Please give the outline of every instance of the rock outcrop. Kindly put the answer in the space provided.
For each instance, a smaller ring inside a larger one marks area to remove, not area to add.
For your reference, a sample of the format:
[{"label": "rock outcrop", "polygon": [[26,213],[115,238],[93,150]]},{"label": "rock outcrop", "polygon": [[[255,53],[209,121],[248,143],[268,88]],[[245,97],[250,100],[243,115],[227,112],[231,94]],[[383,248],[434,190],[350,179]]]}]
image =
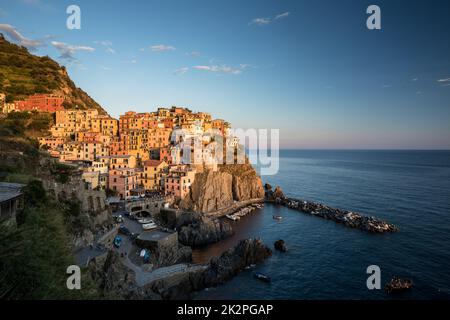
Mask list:
[{"label": "rock outcrop", "polygon": [[234,247],[223,253],[220,257],[212,258],[206,270],[200,274],[198,280],[192,283],[195,290],[196,290],[221,284],[230,279],[246,268],[248,266],[262,262],[272,254],[271,250],[259,239],[247,239],[241,241]]},{"label": "rock outcrop", "polygon": [[272,186],[270,184],[266,183],[264,187],[265,189],[265,197],[266,201],[270,202],[274,202],[282,200],[286,198],[281,188],[282,187],[277,186],[274,190],[272,190]]},{"label": "rock outcrop", "polygon": [[275,249],[282,252],[286,252],[287,251],[287,247],[284,240],[280,239],[280,240],[275,241],[274,246]]},{"label": "rock outcrop", "polygon": [[195,180],[191,187],[191,192],[180,204],[181,209],[205,213],[221,210],[230,206],[238,202],[254,199],[262,199],[264,196],[264,190],[261,179],[257,175],[253,167],[249,164],[234,164],[230,165],[220,165],[218,171],[206,170],[196,174]]},{"label": "rock outcrop", "polygon": [[217,242],[231,236],[234,232],[230,224],[225,221],[217,219],[202,216],[186,226],[183,226],[179,232],[179,240],[182,244],[193,247],[198,247]]},{"label": "rock outcrop", "polygon": [[119,254],[115,251],[108,251],[108,253],[102,256],[97,257],[90,262],[89,267],[89,272],[90,276],[94,281],[97,284],[100,295],[105,298],[122,299],[128,299],[132,293],[136,288],[134,272],[125,266],[120,260]]},{"label": "rock outcrop", "polygon": [[192,292],[201,290],[210,287],[219,285],[229,280],[250,265],[262,262],[271,255],[271,250],[258,239],[243,240],[234,247],[225,252],[219,257],[212,259],[205,269],[187,273],[177,284],[168,285],[168,281],[160,281],[156,282],[151,285],[151,291],[158,294],[164,299],[172,300],[177,299],[188,299],[192,298]]}]

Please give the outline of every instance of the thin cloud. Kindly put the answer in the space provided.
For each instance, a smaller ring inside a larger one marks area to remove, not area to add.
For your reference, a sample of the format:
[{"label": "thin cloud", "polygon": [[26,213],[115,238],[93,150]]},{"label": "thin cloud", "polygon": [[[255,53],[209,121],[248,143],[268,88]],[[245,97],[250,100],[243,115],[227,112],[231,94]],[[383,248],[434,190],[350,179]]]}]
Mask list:
[{"label": "thin cloud", "polygon": [[386,88],[390,88],[393,86],[389,84],[385,84],[381,87]]},{"label": "thin cloud", "polygon": [[274,20],[282,19],[288,17],[290,14],[290,12],[286,12],[279,14],[275,16]]},{"label": "thin cloud", "polygon": [[410,80],[414,82],[418,81],[418,79],[417,77],[412,79]]},{"label": "thin cloud", "polygon": [[232,67],[224,65],[198,65],[191,68],[197,70],[210,72],[222,74],[233,74],[235,75],[240,74],[249,66],[245,65],[241,65],[238,67]]},{"label": "thin cloud", "polygon": [[262,26],[267,25],[273,22],[274,21],[286,18],[290,15],[290,12],[285,12],[283,13],[277,14],[273,19],[271,18],[256,18],[249,22],[249,25],[253,25]]},{"label": "thin cloud", "polygon": [[449,82],[450,80],[450,78],[445,78],[443,79],[439,79],[436,81],[441,83],[444,82]]},{"label": "thin cloud", "polygon": [[69,61],[77,61],[77,60],[74,56],[74,54],[78,51],[92,52],[96,50],[95,49],[91,47],[87,46],[79,46],[67,44],[62,42],[52,41],[51,44],[58,50],[60,54],[60,58]]},{"label": "thin cloud", "polygon": [[192,57],[198,57],[200,56],[200,52],[196,51],[190,51],[192,52],[187,52],[186,55]]},{"label": "thin cloud", "polygon": [[256,18],[249,22],[249,25],[255,25],[262,26],[267,25],[271,23],[271,19],[269,18]]},{"label": "thin cloud", "polygon": [[174,72],[175,75],[181,75],[186,73],[189,69],[188,67],[181,67],[183,68],[176,69]]},{"label": "thin cloud", "polygon": [[113,46],[111,41],[105,40],[103,41],[94,41],[95,44],[98,44],[104,47],[105,48],[105,52],[112,54],[116,53],[115,52],[115,49],[113,49]]},{"label": "thin cloud", "polygon": [[16,28],[8,24],[0,24],[0,30],[5,32],[12,40],[16,42],[20,45],[24,47],[25,47],[31,51],[35,51],[40,47],[45,46],[45,45],[42,41],[29,39],[24,36],[19,32],[18,32]]},{"label": "thin cloud", "polygon": [[156,45],[154,45],[150,47],[151,51],[154,52],[161,52],[174,51],[176,48],[172,46],[168,45],[160,44]]}]

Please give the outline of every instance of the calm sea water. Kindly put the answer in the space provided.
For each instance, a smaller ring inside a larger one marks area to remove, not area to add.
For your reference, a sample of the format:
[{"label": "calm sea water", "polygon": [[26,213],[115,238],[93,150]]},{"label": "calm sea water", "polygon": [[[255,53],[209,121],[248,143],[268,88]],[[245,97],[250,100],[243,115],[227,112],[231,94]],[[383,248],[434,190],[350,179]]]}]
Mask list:
[{"label": "calm sea water", "polygon": [[[401,231],[395,234],[375,235],[347,228],[341,225],[279,206],[269,205],[237,222],[235,236],[222,242],[194,252],[194,260],[205,261],[237,243],[241,238],[260,237],[270,248],[277,239],[285,239],[289,249],[287,253],[274,252],[272,257],[252,270],[245,271],[224,285],[196,293],[196,299],[383,299],[390,298],[421,299],[450,298],[450,152],[444,151],[311,151],[285,150],[280,153],[280,169],[277,175],[263,178],[264,182],[280,185],[287,195],[320,202],[336,207],[355,211],[387,220],[397,225]],[[414,289],[401,295],[388,296],[381,290],[368,290],[366,286],[366,267],[374,264],[381,268],[382,286],[393,276],[408,277],[414,281]],[[270,285],[253,278],[252,273],[256,270],[269,275],[273,279]],[[282,222],[271,219],[274,214],[283,215]]]}]

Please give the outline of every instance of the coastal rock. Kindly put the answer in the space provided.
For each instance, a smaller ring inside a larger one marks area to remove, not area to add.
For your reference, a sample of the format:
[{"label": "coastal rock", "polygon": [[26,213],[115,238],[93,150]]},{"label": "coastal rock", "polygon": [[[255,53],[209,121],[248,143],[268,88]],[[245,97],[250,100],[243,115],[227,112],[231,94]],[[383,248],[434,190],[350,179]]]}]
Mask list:
[{"label": "coastal rock", "polygon": [[201,246],[217,242],[230,236],[234,233],[234,232],[230,224],[224,221],[218,219],[214,219],[202,216],[197,220],[186,226],[183,226],[179,232],[179,239],[180,243],[193,247]]},{"label": "coastal rock", "polygon": [[280,239],[280,240],[275,241],[274,246],[275,249],[282,252],[286,252],[287,251],[287,247],[284,240]]},{"label": "coastal rock", "polygon": [[197,212],[207,213],[217,211],[232,206],[237,202],[241,202],[252,199],[263,199],[264,195],[264,190],[261,179],[257,175],[253,167],[249,164],[232,164],[230,165],[220,165],[218,171],[208,170],[204,170],[196,174],[194,182],[191,187],[191,191],[188,196],[183,199],[180,204],[180,208],[184,210],[191,210]]},{"label": "coastal rock", "polygon": [[269,184],[266,184],[265,193],[265,197],[266,201],[273,202],[280,202],[286,199],[286,198],[281,188],[282,187],[277,186],[273,191],[272,188]]},{"label": "coastal rock", "polygon": [[259,239],[248,239],[240,241],[235,247],[223,253],[220,257],[216,257],[211,259],[207,269],[201,274],[194,287],[197,291],[200,287],[203,288],[213,286],[223,283],[239,273],[239,272],[243,270],[248,266],[262,262],[272,254],[271,250]]}]

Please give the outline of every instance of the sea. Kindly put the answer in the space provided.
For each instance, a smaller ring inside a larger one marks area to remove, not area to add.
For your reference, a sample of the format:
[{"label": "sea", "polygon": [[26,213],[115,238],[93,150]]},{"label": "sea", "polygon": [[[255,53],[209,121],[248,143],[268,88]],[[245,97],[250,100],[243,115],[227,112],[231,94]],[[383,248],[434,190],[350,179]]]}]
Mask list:
[{"label": "sea", "polygon": [[[276,175],[262,177],[264,183],[268,182],[273,186],[280,186],[287,196],[319,202],[331,206],[381,218],[399,227],[399,232],[390,234],[372,234],[276,205],[266,204],[264,208],[255,211],[234,224],[235,235],[223,241],[193,251],[193,262],[206,262],[246,238],[259,238],[272,249],[276,240],[283,239],[289,248],[285,254],[274,250],[272,256],[252,269],[245,270],[223,285],[206,289],[195,294],[194,299],[305,299],[309,300],[350,299],[450,299],[450,151],[432,151],[302,150],[281,150],[279,171]],[[397,294],[388,294],[383,290],[384,286],[393,276],[412,279],[414,284],[412,290]],[[366,283],[369,276],[366,269],[373,264],[380,268],[381,288],[369,290]],[[271,283],[266,283],[254,278],[253,272],[261,272],[271,277]],[[279,221],[273,219],[273,215],[280,215],[284,218]]]}]

